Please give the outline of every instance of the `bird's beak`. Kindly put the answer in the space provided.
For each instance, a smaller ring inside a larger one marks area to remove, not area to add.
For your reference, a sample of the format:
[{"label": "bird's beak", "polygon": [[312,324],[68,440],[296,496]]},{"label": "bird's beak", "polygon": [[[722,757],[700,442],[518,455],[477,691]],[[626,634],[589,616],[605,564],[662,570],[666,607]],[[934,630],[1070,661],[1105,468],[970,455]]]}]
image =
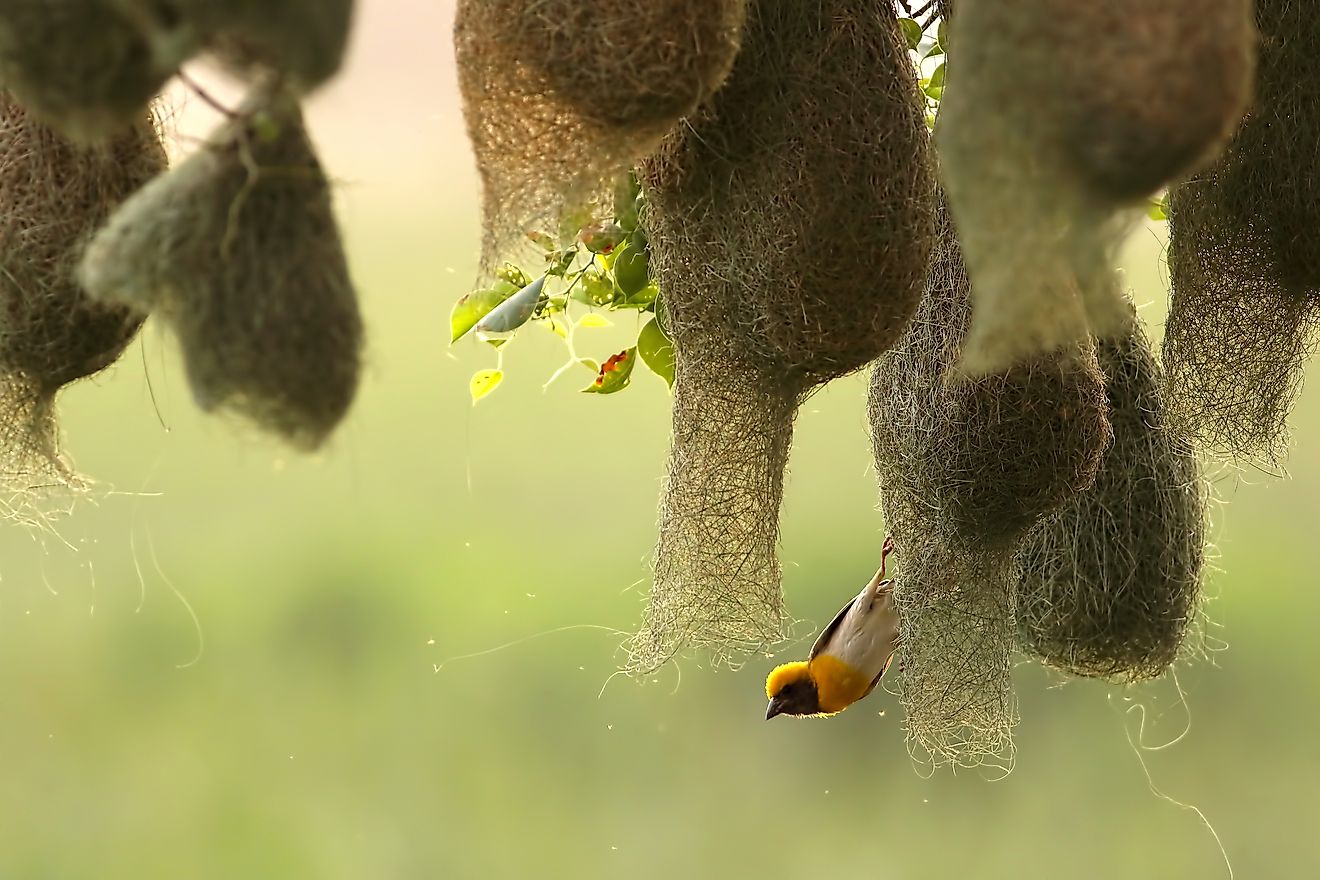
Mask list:
[{"label": "bird's beak", "polygon": [[778,699],[771,699],[768,706],[766,714],[766,720],[771,719],[783,713],[784,708]]}]

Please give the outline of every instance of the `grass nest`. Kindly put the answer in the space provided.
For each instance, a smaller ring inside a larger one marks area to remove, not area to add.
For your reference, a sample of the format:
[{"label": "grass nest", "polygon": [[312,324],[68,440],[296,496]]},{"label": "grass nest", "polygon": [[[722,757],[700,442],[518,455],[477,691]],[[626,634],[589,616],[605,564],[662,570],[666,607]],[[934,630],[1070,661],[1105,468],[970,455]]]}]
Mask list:
[{"label": "grass nest", "polygon": [[1207,533],[1207,485],[1201,475],[1193,442],[1167,420],[1162,376],[1145,333],[1135,323],[1133,333],[1120,340],[1101,341],[1096,352],[1105,379],[1114,439],[1104,457],[1094,486],[1036,527],[1019,554],[1015,598],[1018,634],[1022,649],[1047,664],[1072,674],[1126,683],[1157,678],[1179,657],[1197,618]]},{"label": "grass nest", "polygon": [[8,513],[25,506],[15,501],[48,491],[81,487],[84,483],[62,456],[54,403],[60,388],[110,366],[131,342],[145,317],[142,310],[120,304],[108,304],[89,297],[76,280],[76,267],[89,237],[124,200],[165,168],[166,158],[154,120],[148,113],[101,145],[92,147],[73,142],[19,104],[10,93],[0,91],[0,201],[6,208],[0,216],[0,472],[9,496]]},{"label": "grass nest", "polygon": [[892,7],[863,0],[755,0],[749,7],[742,52],[723,87],[641,165],[652,265],[661,285],[677,359],[669,472],[662,496],[653,585],[642,631],[630,645],[632,670],[649,672],[688,646],[701,646],[719,657],[732,650],[757,650],[783,638],[785,618],[776,548],[782,487],[796,409],[813,387],[863,366],[899,338],[920,297],[933,236],[933,179],[920,92]]},{"label": "grass nest", "polygon": [[1228,148],[1215,164],[1176,188],[1170,195],[1170,243],[1168,259],[1173,290],[1162,349],[1172,413],[1204,448],[1226,458],[1271,469],[1282,467],[1288,448],[1287,418],[1302,385],[1303,367],[1315,351],[1320,313],[1320,179],[1312,172],[1320,147],[1320,108],[1313,99],[1320,87],[1320,24],[1311,8],[1295,0],[1257,0],[1260,52],[1254,104]]},{"label": "grass nest", "polygon": [[[1014,3],[974,3],[959,11],[951,27],[955,58],[942,108],[938,140],[950,203],[958,219],[973,285],[974,316],[962,357],[967,371],[987,374],[1088,338],[1125,335],[1131,318],[1120,290],[1111,282],[1113,254],[1150,194],[1211,161],[1227,142],[1249,98],[1254,46],[1249,0],[1173,0],[1155,5],[1139,0],[1090,4],[1059,0],[1024,0]],[[1024,88],[1023,71],[1049,71]]]},{"label": "grass nest", "polygon": [[58,0],[0,0],[0,83],[34,114],[76,140],[93,143],[111,137],[146,114],[147,107],[185,62],[206,50],[235,72],[248,77],[262,77],[271,71],[279,72],[288,87],[306,93],[331,77],[340,68],[353,20],[354,0]]},{"label": "grass nest", "polygon": [[530,229],[575,234],[581,210],[610,188],[611,182],[657,146],[663,137],[721,85],[737,54],[746,11],[744,0],[460,0],[454,35],[466,119],[483,184],[484,266],[491,267]]},{"label": "grass nest", "polygon": [[1012,593],[1015,554],[1036,524],[1072,501],[1093,484],[1111,434],[1103,380],[1091,345],[1076,345],[993,374],[971,378],[957,368],[973,315],[969,279],[951,214],[942,209],[939,238],[925,297],[903,339],[878,359],[872,375],[868,411],[884,516],[905,561],[893,588],[901,619],[900,686],[910,748],[934,765],[970,766],[1012,760],[1011,731],[1017,720],[1009,673],[1014,634]]},{"label": "grass nest", "polygon": [[283,91],[259,91],[200,149],[172,171],[154,180],[119,208],[88,246],[80,271],[84,285],[98,300],[153,312],[170,324],[179,340],[193,396],[204,410],[224,409],[240,414],[302,449],[317,448],[346,414],[358,387],[363,333],[356,297],[331,204],[331,189],[307,134],[295,97]]}]

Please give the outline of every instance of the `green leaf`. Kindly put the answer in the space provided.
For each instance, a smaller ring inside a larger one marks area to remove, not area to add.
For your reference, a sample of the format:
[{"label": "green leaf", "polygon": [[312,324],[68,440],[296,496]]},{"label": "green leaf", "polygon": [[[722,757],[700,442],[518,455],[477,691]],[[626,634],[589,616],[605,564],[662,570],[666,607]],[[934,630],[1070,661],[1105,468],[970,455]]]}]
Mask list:
[{"label": "green leaf", "polygon": [[625,230],[629,232],[636,230],[640,221],[639,214],[641,191],[640,184],[635,174],[631,171],[624,175],[621,175],[616,184],[614,195],[614,221]]},{"label": "green leaf", "polygon": [[912,19],[904,18],[900,18],[899,23],[909,49],[915,51],[917,48],[922,38],[922,29],[919,23]]},{"label": "green leaf", "polygon": [[616,223],[611,222],[592,225],[582,230],[579,239],[586,248],[593,254],[609,253],[622,244],[628,236],[628,230]]},{"label": "green leaf", "polygon": [[611,304],[616,299],[616,292],[613,282],[601,272],[595,269],[587,269],[570,294],[571,298],[586,305],[599,307]]},{"label": "green leaf", "polygon": [[673,387],[675,376],[675,351],[671,341],[664,332],[658,319],[653,319],[641,329],[637,342],[637,351],[642,360],[652,371],[665,380],[669,387]]},{"label": "green leaf", "polygon": [[592,313],[584,316],[577,322],[576,326],[580,329],[600,329],[607,328],[612,326],[611,322],[602,315]]},{"label": "green leaf", "polygon": [[476,372],[472,377],[470,383],[470,394],[474,405],[482,399],[492,393],[503,382],[504,374],[502,370],[494,369],[487,369]]},{"label": "green leaf", "polygon": [[669,317],[668,313],[667,304],[657,290],[657,295],[653,305],[653,311],[660,330],[667,337],[671,338],[668,326]]},{"label": "green leaf", "polygon": [[948,26],[948,21],[945,19],[941,19],[937,31],[937,41],[942,50],[947,52],[949,47]]},{"label": "green leaf", "polygon": [[584,393],[605,394],[616,393],[628,387],[637,358],[638,349],[634,347],[610,357],[600,367],[596,378],[591,385],[584,389]]},{"label": "green leaf", "polygon": [[630,300],[645,289],[650,282],[649,259],[644,245],[639,247],[636,239],[630,238],[626,245],[614,253],[613,270],[616,286]]},{"label": "green leaf", "polygon": [[496,271],[496,276],[502,281],[513,286],[514,290],[521,289],[531,283],[532,279],[528,274],[519,267],[507,262],[501,268]]},{"label": "green leaf", "polygon": [[492,339],[506,338],[533,317],[544,288],[545,277],[537,279],[492,309],[476,323],[475,330],[480,337],[488,341]]},{"label": "green leaf", "polygon": [[942,94],[945,86],[946,74],[946,63],[941,63],[933,72],[930,78],[923,85],[923,91],[931,98],[937,101],[942,99]]},{"label": "green leaf", "polygon": [[1147,214],[1150,219],[1157,221],[1166,221],[1168,218],[1166,198],[1160,198],[1158,199],[1148,199]]},{"label": "green leaf", "polygon": [[564,248],[571,248],[573,242],[577,240],[581,230],[597,222],[589,206],[582,206],[565,212],[561,217],[559,229],[559,241]]},{"label": "green leaf", "polygon": [[647,310],[658,299],[660,292],[659,285],[652,279],[647,285],[635,294],[627,299],[624,303],[616,304],[615,308],[628,308],[642,310]]},{"label": "green leaf", "polygon": [[566,250],[553,252],[547,255],[547,261],[550,265],[546,272],[548,276],[563,277],[568,273],[577,257],[577,251],[571,248]]},{"label": "green leaf", "polygon": [[450,317],[451,333],[451,344],[466,335],[489,313],[507,299],[513,291],[505,292],[498,288],[475,291],[459,299],[452,308]]}]

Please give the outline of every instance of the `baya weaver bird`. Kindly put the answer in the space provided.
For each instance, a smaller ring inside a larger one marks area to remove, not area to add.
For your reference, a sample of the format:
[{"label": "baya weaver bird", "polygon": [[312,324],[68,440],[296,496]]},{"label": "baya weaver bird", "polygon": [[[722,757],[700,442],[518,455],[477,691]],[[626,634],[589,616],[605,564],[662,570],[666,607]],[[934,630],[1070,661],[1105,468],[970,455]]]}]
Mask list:
[{"label": "baya weaver bird", "polygon": [[807,660],[788,663],[776,667],[767,677],[766,690],[769,701],[766,719],[781,715],[804,716],[825,716],[835,714],[870,694],[888,669],[896,650],[899,634],[899,619],[892,592],[893,581],[885,578],[885,560],[894,549],[892,537],[884,541],[880,568],[860,593],[843,607],[815,641]]}]

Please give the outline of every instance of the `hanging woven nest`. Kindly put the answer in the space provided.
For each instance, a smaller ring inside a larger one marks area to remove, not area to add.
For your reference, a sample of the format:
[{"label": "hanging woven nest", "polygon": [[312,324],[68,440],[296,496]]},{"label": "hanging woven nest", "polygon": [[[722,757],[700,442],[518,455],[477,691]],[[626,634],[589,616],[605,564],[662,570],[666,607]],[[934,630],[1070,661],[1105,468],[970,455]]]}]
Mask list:
[{"label": "hanging woven nest", "polygon": [[363,328],[330,198],[330,187],[305,130],[298,104],[287,92],[259,92],[197,152],[125,203],[91,242],[80,271],[85,287],[98,299],[154,312],[171,325],[180,340],[189,382],[203,410],[225,409],[242,415],[301,449],[319,447],[345,415],[358,388]]},{"label": "hanging woven nest", "polygon": [[642,631],[630,646],[632,669],[649,672],[690,646],[716,655],[761,649],[782,639],[786,620],[776,550],[782,488],[796,408],[813,387],[863,366],[899,338],[920,296],[933,235],[933,182],[920,91],[891,7],[863,0],[830,0],[809,5],[790,0],[757,0],[750,5],[742,50],[726,84],[642,165],[652,263],[662,289],[677,359],[669,474],[662,496],[652,591]]},{"label": "hanging woven nest", "polygon": [[99,302],[87,296],[76,281],[75,270],[86,240],[122,201],[165,168],[166,159],[153,118],[147,114],[102,146],[88,147],[72,142],[19,105],[9,93],[0,91],[0,203],[5,206],[0,216],[0,476],[10,500],[4,513],[19,515],[37,495],[82,487],[84,482],[61,453],[54,403],[60,389],[113,363],[132,340],[144,318],[142,310]]},{"label": "hanging woven nest", "polygon": [[973,284],[974,316],[963,352],[963,367],[971,373],[990,373],[1089,338],[1126,335],[1130,315],[1112,276],[1113,254],[1152,193],[1212,160],[1229,138],[1249,99],[1254,45],[1249,0],[1119,0],[1103,3],[1077,3],[1072,0],[1022,0],[1014,3],[975,2],[961,9],[952,26],[953,57],[940,116],[939,138],[944,178],[961,233]]}]

